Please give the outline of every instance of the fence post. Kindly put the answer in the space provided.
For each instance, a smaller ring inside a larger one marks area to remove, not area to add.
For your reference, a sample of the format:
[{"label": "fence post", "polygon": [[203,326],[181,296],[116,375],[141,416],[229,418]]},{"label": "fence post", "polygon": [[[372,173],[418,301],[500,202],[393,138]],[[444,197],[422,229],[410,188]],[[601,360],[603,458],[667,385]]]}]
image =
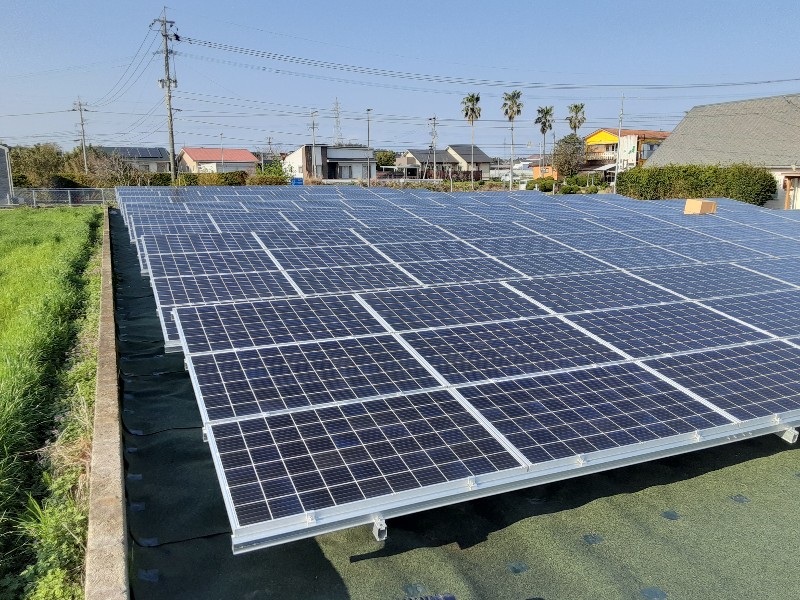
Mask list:
[{"label": "fence post", "polygon": [[36,191],[34,188],[32,191],[32,204],[35,209],[36,206]]},{"label": "fence post", "polygon": [[105,195],[105,189],[103,188],[101,188],[101,193],[102,203],[104,206],[106,202]]},{"label": "fence post", "polygon": [[71,190],[69,189],[67,189],[68,201],[68,203],[71,207],[72,203]]}]

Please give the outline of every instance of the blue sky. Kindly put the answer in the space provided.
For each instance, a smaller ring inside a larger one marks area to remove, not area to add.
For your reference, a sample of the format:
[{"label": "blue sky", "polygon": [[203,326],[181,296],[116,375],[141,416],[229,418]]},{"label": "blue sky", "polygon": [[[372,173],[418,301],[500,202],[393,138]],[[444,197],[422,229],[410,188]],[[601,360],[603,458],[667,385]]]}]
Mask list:
[{"label": "blue sky", "polygon": [[[533,123],[537,106],[555,106],[557,138],[567,134],[566,105],[585,102],[587,122],[579,133],[584,135],[600,127],[616,127],[623,92],[626,98],[624,128],[671,129],[693,105],[800,92],[800,81],[759,85],[695,88],[674,86],[778,80],[799,77],[800,39],[792,22],[797,12],[797,1],[765,0],[759,2],[700,0],[535,3],[441,2],[437,3],[323,2],[175,2],[166,9],[184,41],[174,45],[178,87],[174,96],[176,145],[220,145],[254,149],[266,147],[270,137],[275,149],[290,150],[311,139],[311,111],[317,110],[317,142],[332,142],[334,134],[333,104],[339,98],[343,141],[366,142],[366,108],[372,108],[371,146],[398,150],[430,145],[430,117],[438,117],[438,147],[470,141],[470,129],[461,116],[460,101],[469,92],[481,93],[482,119],[476,123],[476,143],[492,156],[508,155],[511,135],[501,110],[502,93],[520,87],[524,108],[515,123],[515,155],[538,152],[542,136]],[[0,61],[0,141],[16,145],[53,141],[70,150],[79,138],[78,115],[70,110],[79,96],[87,105],[86,139],[96,145],[167,145],[163,92],[156,83],[164,75],[159,36],[148,28],[164,6],[150,1],[79,1],[69,6],[52,0],[11,0],[0,23],[3,57]],[[234,52],[208,47],[197,41],[234,46],[243,50]],[[388,75],[355,73],[351,67],[379,70]]]}]

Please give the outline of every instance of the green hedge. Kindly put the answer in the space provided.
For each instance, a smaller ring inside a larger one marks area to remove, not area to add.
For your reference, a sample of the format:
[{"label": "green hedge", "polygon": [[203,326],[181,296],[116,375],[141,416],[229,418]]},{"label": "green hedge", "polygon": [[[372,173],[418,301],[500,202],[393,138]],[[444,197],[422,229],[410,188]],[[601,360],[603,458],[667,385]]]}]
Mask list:
[{"label": "green hedge", "polygon": [[730,166],[670,165],[663,167],[638,167],[619,174],[617,186],[617,193],[635,198],[648,200],[657,199],[703,197],[726,197],[761,206],[773,199],[777,190],[777,182],[767,169],[744,164],[737,164]]},{"label": "green hedge", "polygon": [[554,185],[554,181],[553,177],[544,177],[531,180],[526,185],[526,190],[536,190],[538,185],[538,190],[542,192],[552,192]]},{"label": "green hedge", "polygon": [[250,175],[246,181],[246,185],[253,186],[261,186],[268,185],[272,186],[277,185],[289,185],[289,178],[285,176],[261,174]]}]

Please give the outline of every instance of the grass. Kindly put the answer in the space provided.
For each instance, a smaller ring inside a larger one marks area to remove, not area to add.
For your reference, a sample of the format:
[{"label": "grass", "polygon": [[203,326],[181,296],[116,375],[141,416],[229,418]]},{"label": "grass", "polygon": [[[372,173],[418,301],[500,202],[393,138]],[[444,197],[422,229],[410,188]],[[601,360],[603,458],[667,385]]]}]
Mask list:
[{"label": "grass", "polygon": [[[81,516],[85,490],[85,464],[87,459],[93,384],[90,347],[95,344],[86,335],[70,356],[81,327],[87,332],[97,327],[83,317],[92,286],[99,287],[99,276],[85,276],[86,266],[95,248],[101,213],[95,208],[35,210],[27,209],[0,212],[0,598],[25,596],[73,598],[80,588],[85,515]],[[37,581],[43,577],[64,579],[60,595],[37,596]]]}]

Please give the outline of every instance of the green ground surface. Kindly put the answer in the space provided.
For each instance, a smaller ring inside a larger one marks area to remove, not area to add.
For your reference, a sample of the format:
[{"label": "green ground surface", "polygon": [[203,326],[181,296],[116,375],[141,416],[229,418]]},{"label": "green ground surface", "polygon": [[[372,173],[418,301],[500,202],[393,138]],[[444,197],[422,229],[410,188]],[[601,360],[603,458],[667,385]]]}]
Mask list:
[{"label": "green ground surface", "polygon": [[369,527],[363,526],[233,557],[228,522],[207,445],[202,440],[198,411],[181,354],[164,354],[153,299],[119,218],[112,218],[117,303],[130,545],[130,577],[133,599],[317,599],[390,600],[448,594],[458,599],[561,600],[672,599],[707,600],[800,598],[800,562],[794,543],[800,536],[800,451],[770,436],[392,519],[388,521],[389,540],[376,543]]}]

